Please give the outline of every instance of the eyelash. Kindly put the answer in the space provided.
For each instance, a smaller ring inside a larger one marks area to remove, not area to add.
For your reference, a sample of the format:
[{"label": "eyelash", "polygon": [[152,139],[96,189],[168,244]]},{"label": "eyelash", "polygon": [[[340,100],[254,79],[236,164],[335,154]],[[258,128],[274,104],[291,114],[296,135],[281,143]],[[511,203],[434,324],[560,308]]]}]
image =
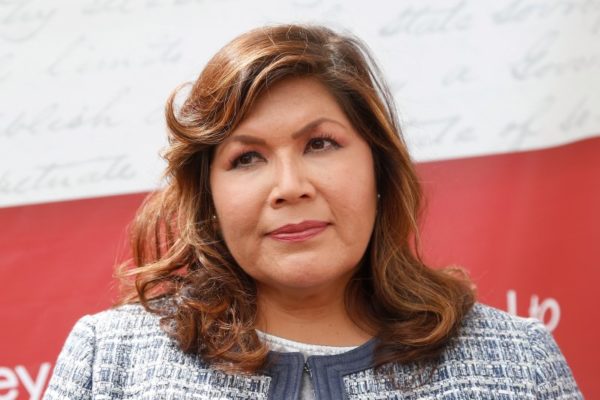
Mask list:
[{"label": "eyelash", "polygon": [[[338,143],[331,134],[327,133],[323,133],[315,137],[313,137],[308,141],[307,146],[314,142],[315,141],[321,140],[323,141],[327,141],[331,143],[332,147],[336,149],[340,147]],[[318,151],[326,151],[326,149],[322,150],[315,150]]]},{"label": "eyelash", "polygon": [[[257,157],[264,158],[258,152],[254,151],[248,151],[234,157],[230,162],[231,169],[246,168],[252,166],[252,163],[246,166],[240,165],[240,161],[242,157],[250,155]],[[310,138],[306,146],[307,150],[311,143],[319,140],[329,142],[333,149],[337,149],[341,147],[331,134],[326,133]],[[313,152],[321,152],[331,150],[327,147],[322,149],[314,149]]]}]

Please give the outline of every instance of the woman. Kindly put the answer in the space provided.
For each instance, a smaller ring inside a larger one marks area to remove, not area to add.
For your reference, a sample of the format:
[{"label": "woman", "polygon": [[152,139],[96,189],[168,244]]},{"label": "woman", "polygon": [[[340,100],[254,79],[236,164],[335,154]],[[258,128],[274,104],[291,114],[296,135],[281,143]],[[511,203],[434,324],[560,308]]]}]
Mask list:
[{"label": "woman", "polygon": [[391,98],[363,44],[322,27],[288,25],[258,29],[238,37],[217,53],[204,69],[180,109],[174,105],[175,92],[167,102],[166,115],[171,134],[167,159],[167,187],[151,196],[142,207],[133,226],[134,267],[122,273],[133,280],[121,306],[78,321],[59,358],[45,398],[276,399],[514,398],[582,398],[567,365],[551,337],[538,322],[517,318],[475,302],[469,280],[454,270],[430,270],[418,256],[417,218],[421,201],[420,187],[398,126]]}]

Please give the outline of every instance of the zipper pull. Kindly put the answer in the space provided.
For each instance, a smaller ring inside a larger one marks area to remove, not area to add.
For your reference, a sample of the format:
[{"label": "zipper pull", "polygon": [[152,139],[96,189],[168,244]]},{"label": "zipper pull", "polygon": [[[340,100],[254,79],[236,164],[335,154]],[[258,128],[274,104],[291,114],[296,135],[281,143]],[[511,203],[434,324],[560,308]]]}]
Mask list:
[{"label": "zipper pull", "polygon": [[308,362],[305,362],[304,365],[304,370],[307,374],[308,372],[309,377],[312,378],[312,374],[309,364],[308,366]]}]

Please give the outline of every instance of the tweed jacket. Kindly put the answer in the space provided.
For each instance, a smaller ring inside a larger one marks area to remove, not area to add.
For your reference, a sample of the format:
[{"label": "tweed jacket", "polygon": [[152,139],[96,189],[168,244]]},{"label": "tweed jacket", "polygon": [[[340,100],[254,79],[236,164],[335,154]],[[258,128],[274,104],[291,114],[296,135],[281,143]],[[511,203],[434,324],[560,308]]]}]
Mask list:
[{"label": "tweed jacket", "polygon": [[371,369],[376,338],[344,354],[304,357],[299,353],[269,353],[269,366],[263,373],[255,375],[227,374],[212,368],[195,355],[183,353],[159,326],[159,318],[137,305],[128,305],[84,317],[76,323],[63,348],[44,396],[46,400],[63,399],[298,399],[303,371],[308,371],[315,389],[315,399],[336,399],[440,399],[451,400],[474,399],[583,399],[564,358],[552,337],[540,323],[534,320],[515,317],[496,309],[477,303],[463,321],[459,333],[446,348],[437,366],[429,369],[410,364],[392,364],[384,366],[384,373]]}]

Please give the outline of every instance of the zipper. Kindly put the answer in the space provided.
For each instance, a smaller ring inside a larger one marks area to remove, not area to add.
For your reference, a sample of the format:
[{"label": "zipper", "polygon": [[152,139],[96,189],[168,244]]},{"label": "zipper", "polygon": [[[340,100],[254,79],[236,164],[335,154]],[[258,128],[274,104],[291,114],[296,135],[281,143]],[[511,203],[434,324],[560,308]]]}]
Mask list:
[{"label": "zipper", "polygon": [[311,367],[310,366],[307,359],[304,364],[303,370],[307,373],[311,382],[313,397],[314,399],[318,400],[319,398],[318,392],[313,379]]},{"label": "zipper", "polygon": [[308,363],[308,361],[307,360],[304,364],[304,368],[303,368],[306,373],[308,373],[309,376],[312,380],[312,372]]}]

